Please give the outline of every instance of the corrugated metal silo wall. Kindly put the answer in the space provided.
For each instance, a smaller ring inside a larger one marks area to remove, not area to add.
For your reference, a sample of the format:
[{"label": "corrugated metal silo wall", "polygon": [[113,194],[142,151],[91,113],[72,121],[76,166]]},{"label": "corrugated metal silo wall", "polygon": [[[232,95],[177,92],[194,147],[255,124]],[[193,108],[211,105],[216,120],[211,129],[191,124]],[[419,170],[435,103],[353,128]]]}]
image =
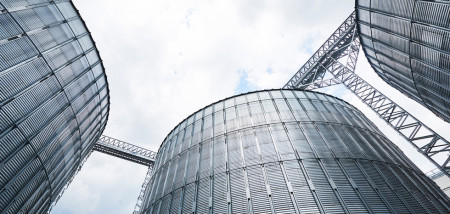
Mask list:
[{"label": "corrugated metal silo wall", "polygon": [[344,101],[324,94],[309,92],[285,90],[270,90],[250,93],[229,98],[210,105],[192,115],[175,127],[162,144],[158,153],[155,170],[146,193],[144,213],[320,213],[367,213],[371,211],[378,213],[411,213],[448,213],[450,201],[436,185],[430,180],[391,142],[359,111]]},{"label": "corrugated metal silo wall", "polygon": [[93,41],[78,13],[70,1],[0,1],[0,213],[45,213],[74,173],[80,163],[89,153],[105,127],[109,110],[109,94],[104,69]]},{"label": "corrugated metal silo wall", "polygon": [[450,123],[450,6],[449,1],[443,0],[432,1],[416,0],[356,0],[356,7],[358,27],[361,37],[361,42],[364,51],[370,63],[379,76],[385,81],[405,94],[428,108],[438,116]]}]

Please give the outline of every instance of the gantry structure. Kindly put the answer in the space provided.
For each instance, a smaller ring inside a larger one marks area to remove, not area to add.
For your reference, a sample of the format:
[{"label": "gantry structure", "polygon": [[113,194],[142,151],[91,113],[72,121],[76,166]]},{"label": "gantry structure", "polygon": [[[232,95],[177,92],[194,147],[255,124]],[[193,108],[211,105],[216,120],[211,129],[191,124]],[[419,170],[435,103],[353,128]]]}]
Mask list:
[{"label": "gantry structure", "polygon": [[[450,177],[450,143],[445,139],[389,98],[356,74],[355,69],[359,51],[361,46],[357,28],[356,18],[356,14],[354,11],[325,42],[288,82],[283,88],[288,89],[307,89],[312,90],[339,84],[343,85],[355,95],[378,115],[382,119],[429,160],[445,175]],[[332,74],[333,78],[324,79],[326,73]]]},{"label": "gantry structure", "polygon": [[[383,120],[396,131],[441,171],[441,172],[450,178],[450,143],[399,105],[364,80],[355,73],[356,64],[361,46],[357,28],[356,15],[354,11],[323,44],[313,55],[295,74],[284,86],[283,89],[297,89],[314,90],[322,88],[341,84],[355,95],[378,115]],[[151,176],[153,167],[157,153],[107,136],[101,136],[92,151],[97,151],[143,165],[149,167],[144,181],[133,213],[140,213],[144,194]],[[58,200],[75,176],[76,172],[70,181],[58,197]],[[325,78],[329,73],[332,78]],[[82,161],[84,163],[89,156]],[[77,171],[81,169],[82,163]]]}]

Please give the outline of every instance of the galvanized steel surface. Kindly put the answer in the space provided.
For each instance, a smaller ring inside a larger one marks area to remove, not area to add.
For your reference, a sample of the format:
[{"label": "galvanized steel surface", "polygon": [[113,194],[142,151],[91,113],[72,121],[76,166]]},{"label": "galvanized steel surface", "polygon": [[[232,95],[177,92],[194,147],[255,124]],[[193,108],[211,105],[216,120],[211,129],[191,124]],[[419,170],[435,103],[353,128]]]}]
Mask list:
[{"label": "galvanized steel surface", "polygon": [[356,0],[357,21],[363,47],[369,62],[380,77],[391,85],[428,108],[445,121],[450,122],[450,13],[450,1],[400,0],[391,1],[381,0]]},{"label": "galvanized steel surface", "polygon": [[0,209],[0,213],[45,213],[49,208],[50,204],[58,198],[61,191],[89,153],[105,127],[109,110],[109,94],[103,66],[91,36],[73,5],[70,1],[0,1],[0,8]]},{"label": "galvanized steel surface", "polygon": [[182,122],[166,137],[159,150],[151,179],[144,198],[144,213],[314,213],[348,212],[407,213],[413,212],[424,213],[450,213],[449,200],[435,184],[429,179],[359,111],[347,103],[339,99],[319,93],[287,90],[271,90],[250,93],[236,96],[215,103],[195,113]]}]

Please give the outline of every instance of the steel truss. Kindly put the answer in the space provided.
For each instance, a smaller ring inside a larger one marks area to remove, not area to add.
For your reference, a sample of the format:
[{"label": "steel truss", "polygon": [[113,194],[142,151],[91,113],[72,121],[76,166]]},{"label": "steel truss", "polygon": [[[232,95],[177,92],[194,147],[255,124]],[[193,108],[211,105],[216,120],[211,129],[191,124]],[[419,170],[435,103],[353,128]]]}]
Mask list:
[{"label": "steel truss", "polygon": [[[309,84],[313,82],[322,80],[326,72],[328,67],[333,65],[335,59],[339,59],[347,55],[348,55],[348,48],[347,48],[354,38],[353,37],[353,33],[356,26],[355,17],[356,15],[354,11],[344,22],[327,40],[313,55],[298,71],[288,82],[283,88],[288,89],[305,89],[305,85]],[[331,82],[335,82],[332,79]]]},{"label": "steel truss", "polygon": [[[417,149],[422,154],[432,162],[440,170],[445,174],[450,177],[450,143],[445,139],[431,129],[372,86],[354,73],[360,47],[360,43],[355,20],[355,12],[353,12],[333,34],[299,70],[288,82],[283,88],[288,89],[315,89],[340,84],[342,84],[379,115],[378,116],[386,122]],[[322,80],[326,72],[330,73],[335,77],[331,79]],[[345,65],[341,62],[347,57]]]},{"label": "steel truss", "polygon": [[121,141],[107,136],[102,135],[95,145],[93,149],[97,151],[117,157],[134,162],[140,164],[144,165],[149,166],[153,165],[157,153],[138,146]]}]

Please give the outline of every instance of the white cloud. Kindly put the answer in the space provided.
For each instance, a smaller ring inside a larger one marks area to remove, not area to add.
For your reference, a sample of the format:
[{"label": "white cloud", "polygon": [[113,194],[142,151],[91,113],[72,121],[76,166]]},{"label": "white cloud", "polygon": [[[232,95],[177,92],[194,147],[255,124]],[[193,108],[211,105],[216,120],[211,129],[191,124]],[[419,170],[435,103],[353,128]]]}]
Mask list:
[{"label": "white cloud", "polygon": [[[92,191],[92,187],[84,182],[83,183],[81,179],[77,179],[76,181],[71,184],[71,191],[66,191],[64,197],[59,201],[56,213],[67,213],[65,214],[74,213],[92,213],[99,204],[100,198],[100,194]],[[78,209],[74,209],[75,206]]]},{"label": "white cloud", "polygon": [[146,171],[146,167],[130,162],[97,152],[94,152],[85,164],[82,169],[71,184],[52,211],[52,213],[74,214],[77,213],[89,214],[104,213],[131,213],[134,208]]},{"label": "white cloud", "polygon": [[[237,87],[243,70],[249,84],[254,88],[280,88],[298,68],[303,63],[310,57],[308,50],[315,50],[339,25],[352,11],[354,2],[350,0],[344,1],[339,6],[333,5],[333,1],[264,1],[130,1],[125,4],[121,1],[88,1],[80,0],[75,3],[93,35],[105,65],[111,92],[111,113],[109,122],[105,133],[156,150],[167,133],[179,122],[193,112],[214,101],[232,95]],[[269,68],[272,72],[265,72]]]}]

